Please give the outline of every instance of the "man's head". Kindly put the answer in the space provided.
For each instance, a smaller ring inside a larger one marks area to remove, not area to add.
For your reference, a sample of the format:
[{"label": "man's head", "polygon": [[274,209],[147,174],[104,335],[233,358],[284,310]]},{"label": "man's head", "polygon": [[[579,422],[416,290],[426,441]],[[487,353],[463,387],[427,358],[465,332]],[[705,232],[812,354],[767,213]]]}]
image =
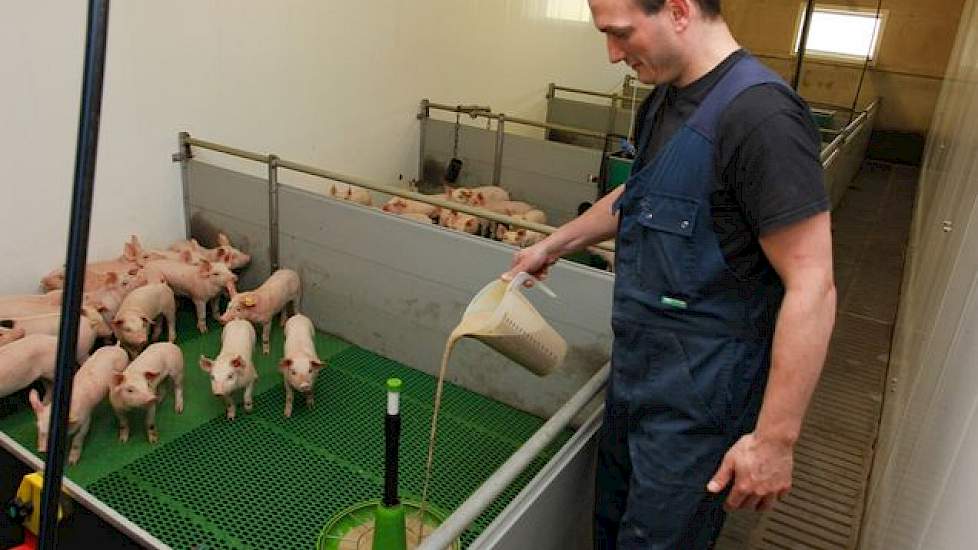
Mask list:
[{"label": "man's head", "polygon": [[697,48],[708,46],[698,41],[696,29],[720,21],[720,0],[589,0],[595,26],[606,35],[609,59],[613,64],[623,61],[636,71],[638,79],[647,84],[663,84],[675,82],[681,78]]}]

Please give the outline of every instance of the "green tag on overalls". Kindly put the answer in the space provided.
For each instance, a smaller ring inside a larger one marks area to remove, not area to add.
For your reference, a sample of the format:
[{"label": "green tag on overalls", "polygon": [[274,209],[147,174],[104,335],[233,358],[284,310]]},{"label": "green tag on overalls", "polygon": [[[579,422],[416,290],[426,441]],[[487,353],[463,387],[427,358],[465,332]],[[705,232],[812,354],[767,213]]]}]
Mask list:
[{"label": "green tag on overalls", "polygon": [[688,309],[688,304],[684,301],[679,299],[666,296],[662,296],[660,302],[664,305],[675,308],[680,309]]}]

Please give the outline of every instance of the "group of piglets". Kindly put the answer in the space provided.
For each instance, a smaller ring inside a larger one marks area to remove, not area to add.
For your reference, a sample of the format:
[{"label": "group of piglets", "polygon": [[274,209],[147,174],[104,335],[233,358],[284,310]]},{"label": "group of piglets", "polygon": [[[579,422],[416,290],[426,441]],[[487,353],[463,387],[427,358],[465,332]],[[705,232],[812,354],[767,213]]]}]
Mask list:
[{"label": "group of piglets", "polygon": [[[540,233],[493,222],[457,211],[403,198],[393,198],[380,208],[385,212],[425,223],[435,223],[446,228],[466,233],[494,238],[515,246],[526,247],[540,241],[544,236]],[[504,189],[497,186],[487,186],[472,188],[455,188],[446,186],[443,198],[455,202],[481,208],[518,219],[541,224],[547,224],[546,213],[534,206],[525,202],[510,200],[510,194]]]},{"label": "group of piglets", "polygon": [[[310,319],[300,314],[298,309],[301,296],[301,283],[297,272],[287,269],[279,269],[255,291],[237,293],[232,299],[220,321],[224,324],[219,355],[213,359],[203,356],[199,358],[199,366],[210,375],[212,392],[226,402],[226,417],[232,421],[236,415],[236,392],[243,391],[243,405],[246,413],[253,409],[253,392],[258,373],[253,360],[253,353],[257,338],[253,323],[262,324],[262,348],[265,355],[270,353],[269,337],[271,321],[278,315],[285,332],[284,356],[278,365],[284,379],[285,395],[285,417],[291,417],[295,389],[305,396],[307,406],[311,407],[314,403],[313,387],[317,376],[325,364],[318,358],[314,343],[315,329]],[[293,314],[288,316],[289,305]]]},{"label": "group of piglets", "polygon": [[[90,424],[92,411],[107,395],[119,421],[119,440],[127,441],[129,433],[126,411],[139,407],[146,410],[147,438],[154,443],[159,437],[155,427],[155,407],[163,398],[163,381],[171,380],[175,396],[175,408],[178,413],[183,411],[183,354],[176,345],[176,296],[188,296],[197,306],[199,330],[206,331],[205,306],[210,301],[215,318],[221,317],[218,308],[221,294],[225,291],[234,298],[237,278],[231,270],[246,266],[251,257],[232,246],[226,236],[220,234],[217,248],[207,249],[192,240],[174,243],[168,250],[145,250],[135,235],[125,243],[122,256],[111,260],[88,264],[85,271],[84,296],[78,332],[76,358],[80,366],[75,373],[69,411],[69,433],[73,436],[69,456],[70,465],[78,462]],[[0,398],[22,390],[39,380],[45,390],[43,400],[35,389],[27,396],[37,417],[39,451],[45,452],[50,413],[50,389],[54,376],[65,271],[59,268],[45,276],[40,284],[47,294],[16,296],[0,296]],[[98,338],[117,342],[92,352]],[[167,325],[167,342],[153,343],[162,332],[162,321]]]},{"label": "group of piglets", "polygon": [[[424,223],[435,223],[446,228],[471,234],[489,237],[522,248],[532,246],[545,238],[544,234],[538,232],[487,220],[471,215],[425,203],[402,198],[393,198],[380,208],[385,212]],[[546,213],[534,206],[525,202],[511,200],[507,190],[497,186],[487,186],[472,188],[456,188],[445,186],[444,198],[456,202],[482,208],[520,220],[541,224],[547,224]],[[587,251],[604,259],[608,264],[608,269],[613,271],[614,253],[591,246]]]},{"label": "group of piglets", "polygon": [[[544,234],[534,231],[491,221],[458,211],[404,198],[394,197],[380,207],[383,212],[426,224],[437,224],[448,229],[495,239],[522,248],[530,247],[544,239]],[[482,208],[520,220],[541,224],[547,224],[546,214],[535,206],[525,202],[512,200],[508,192],[500,186],[462,187],[453,187],[446,185],[443,198],[458,203]],[[369,207],[373,205],[373,199],[365,188],[335,182],[328,187],[327,194],[332,197],[357,203]],[[608,265],[608,270],[613,271],[615,253],[592,247],[587,251],[604,259]]]}]

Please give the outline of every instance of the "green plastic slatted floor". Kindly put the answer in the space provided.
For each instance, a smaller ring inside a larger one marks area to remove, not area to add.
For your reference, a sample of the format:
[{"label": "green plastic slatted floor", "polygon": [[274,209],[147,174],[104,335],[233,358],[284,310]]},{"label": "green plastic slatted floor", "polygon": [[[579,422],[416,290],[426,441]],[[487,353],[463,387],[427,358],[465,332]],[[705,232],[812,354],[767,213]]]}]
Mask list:
[{"label": "green plastic slatted floor", "polygon": [[[283,334],[277,326],[272,336],[272,355],[255,357],[259,373],[254,411],[248,414],[239,406],[237,420],[225,420],[223,403],[211,395],[208,376],[196,366],[201,353],[213,358],[219,351],[220,327],[212,322],[209,334],[197,334],[191,312],[180,311],[178,340],[186,359],[184,415],[175,414],[170,390],[156,415],[161,442],[154,446],[147,443],[141,417],[132,417],[133,432],[127,444],[116,442],[116,421],[106,401],[96,410],[80,463],[68,469],[68,476],[119,512],[174,548],[185,549],[204,543],[210,548],[312,548],[321,529],[333,515],[356,503],[382,494],[384,383],[392,375],[404,380],[400,484],[402,496],[419,501],[436,379],[321,333],[316,343],[321,358],[330,362],[316,382],[317,405],[311,410],[297,394],[292,418],[285,418],[282,379],[275,366],[282,353]],[[462,388],[446,384],[430,499],[437,509],[450,513],[486,480],[544,421]],[[469,545],[570,436],[567,430],[462,536],[463,547]],[[26,404],[0,420],[0,429],[31,450],[37,447],[34,418]]]}]

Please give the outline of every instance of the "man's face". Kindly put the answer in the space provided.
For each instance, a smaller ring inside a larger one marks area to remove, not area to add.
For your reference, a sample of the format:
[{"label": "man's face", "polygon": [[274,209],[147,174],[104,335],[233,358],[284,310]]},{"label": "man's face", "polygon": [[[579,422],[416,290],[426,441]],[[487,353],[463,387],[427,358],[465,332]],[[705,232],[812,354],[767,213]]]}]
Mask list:
[{"label": "man's face", "polygon": [[668,1],[658,13],[649,15],[639,6],[636,0],[589,0],[595,26],[606,35],[609,60],[613,64],[623,61],[636,72],[638,80],[647,84],[665,84],[676,80],[680,72],[680,51],[675,20]]}]

